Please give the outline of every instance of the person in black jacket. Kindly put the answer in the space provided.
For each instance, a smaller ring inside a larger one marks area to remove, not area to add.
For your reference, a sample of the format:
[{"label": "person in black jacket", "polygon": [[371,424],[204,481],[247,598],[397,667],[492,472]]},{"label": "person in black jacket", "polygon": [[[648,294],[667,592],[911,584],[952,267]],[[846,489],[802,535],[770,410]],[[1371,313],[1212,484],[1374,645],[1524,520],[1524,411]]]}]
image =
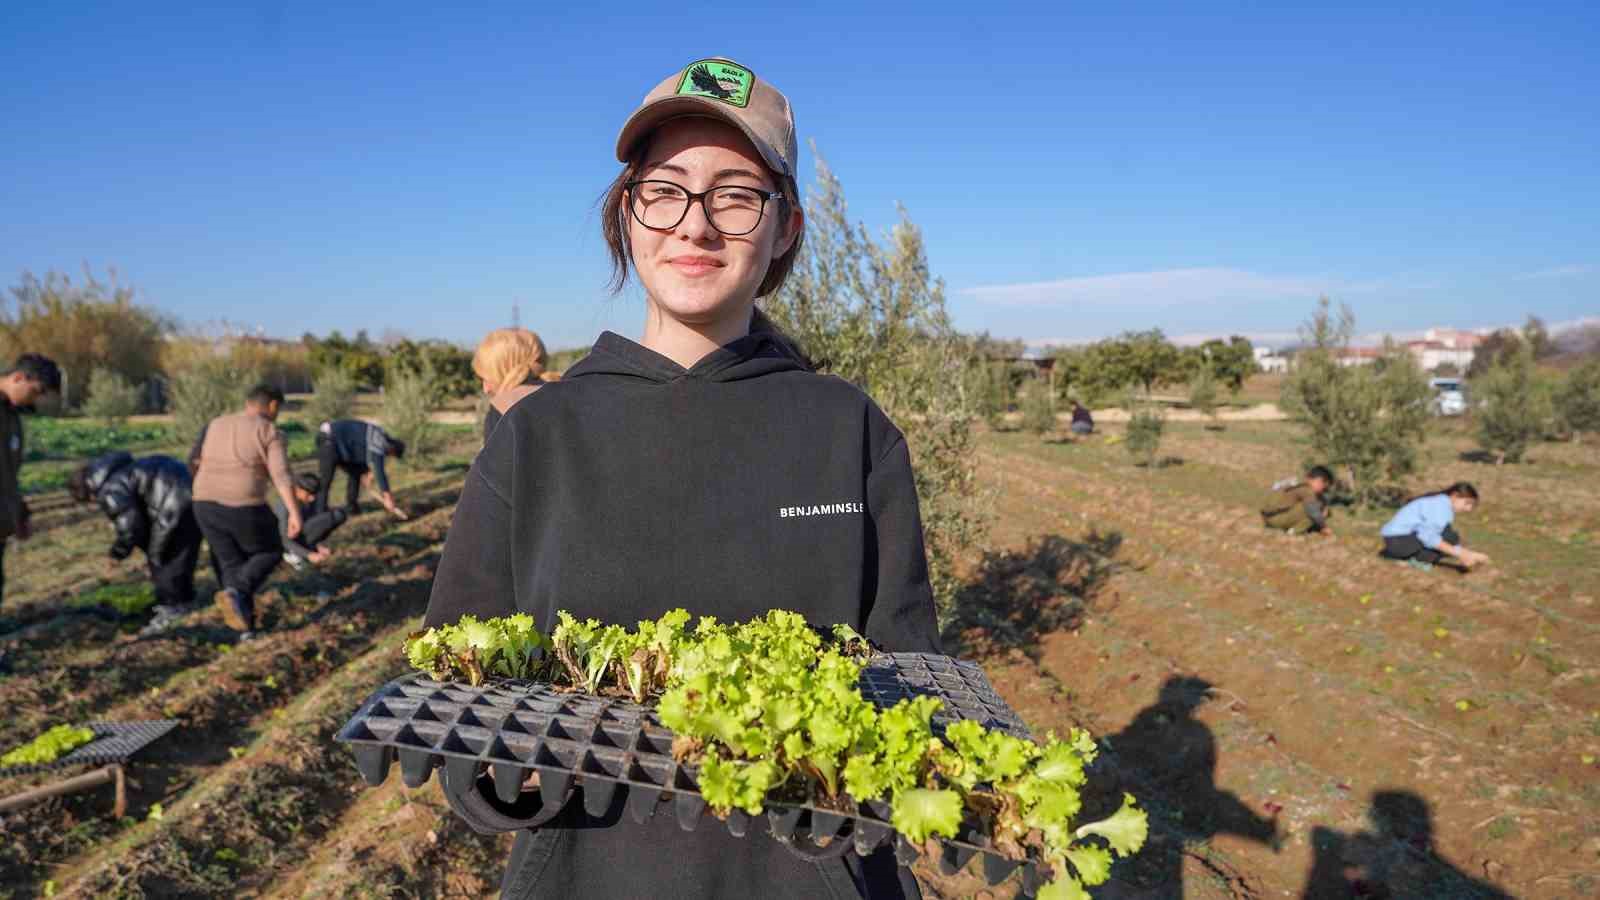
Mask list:
[{"label": "person in black jacket", "polygon": [[[721,75],[737,105],[701,88],[686,68],[661,83],[623,128],[617,150],[624,167],[606,195],[601,221],[615,267],[615,287],[636,271],[648,302],[641,342],[607,332],[565,377],[511,406],[470,469],[434,581],[425,624],[527,611],[548,631],[559,609],[616,624],[654,618],[677,606],[726,621],[744,621],[776,608],[793,610],[817,625],[846,623],[889,651],[938,652],[939,642],[910,457],[904,436],[864,392],[838,377],[820,375],[754,305],[783,282],[798,250],[804,220],[794,177],[796,149],[788,103],[777,90],[730,60],[695,63]],[[920,896],[916,882],[890,853],[808,860],[757,830],[741,839],[708,822],[688,833],[664,810],[640,826],[618,812],[592,817],[576,799],[550,823],[530,829],[539,794],[527,790],[516,804],[501,804],[485,777],[457,811],[477,830],[519,832],[502,885],[502,897],[804,898]]]},{"label": "person in black jacket", "polygon": [[342,471],[347,477],[345,510],[350,517],[359,513],[358,499],[362,482],[371,479],[384,508],[399,519],[407,519],[407,514],[395,502],[385,470],[385,460],[389,457],[404,458],[406,443],[388,435],[380,426],[358,420],[347,419],[321,423],[316,438],[316,448],[321,486],[316,499],[315,511],[319,513],[328,511],[334,471]]},{"label": "person in black jacket", "polygon": [[152,455],[137,459],[125,451],[111,451],[78,468],[69,479],[69,492],[79,503],[96,503],[111,520],[117,533],[108,553],[112,560],[125,560],[136,549],[144,551],[159,605],[168,613],[195,604],[194,572],[203,538],[192,509],[191,479],[187,464],[170,456]]},{"label": "person in black jacket", "polygon": [[298,535],[289,534],[289,514],[281,499],[276,497],[269,498],[269,505],[279,522],[279,528],[285,550],[283,559],[299,572],[308,563],[319,565],[331,558],[332,552],[325,542],[335,530],[347,521],[347,511],[342,508],[334,508],[319,513],[314,511],[316,497],[320,493],[322,482],[319,476],[313,473],[302,473],[294,477],[293,496],[300,509],[303,525]]}]

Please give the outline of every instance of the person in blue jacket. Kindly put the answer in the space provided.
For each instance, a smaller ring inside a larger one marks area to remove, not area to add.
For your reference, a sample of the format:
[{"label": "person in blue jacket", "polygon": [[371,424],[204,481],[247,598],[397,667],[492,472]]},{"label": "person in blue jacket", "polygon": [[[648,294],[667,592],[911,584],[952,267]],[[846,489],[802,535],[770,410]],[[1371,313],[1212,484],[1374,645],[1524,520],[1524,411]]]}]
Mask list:
[{"label": "person in blue jacket", "polygon": [[1471,483],[1459,482],[1443,490],[1415,498],[1406,503],[1379,531],[1385,542],[1381,554],[1386,558],[1407,563],[1419,569],[1429,570],[1445,556],[1455,557],[1467,569],[1490,560],[1488,555],[1463,547],[1462,539],[1453,526],[1455,515],[1473,511],[1478,501],[1478,493]]}]

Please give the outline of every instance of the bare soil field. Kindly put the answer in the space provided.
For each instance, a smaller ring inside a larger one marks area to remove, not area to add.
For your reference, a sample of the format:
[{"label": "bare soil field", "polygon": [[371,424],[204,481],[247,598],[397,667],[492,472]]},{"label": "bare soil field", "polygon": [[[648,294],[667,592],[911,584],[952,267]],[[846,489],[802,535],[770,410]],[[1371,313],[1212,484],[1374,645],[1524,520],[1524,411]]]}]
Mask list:
[{"label": "bare soil field", "polygon": [[[1600,454],[1593,445],[1541,444],[1527,465],[1496,467],[1463,460],[1470,442],[1446,425],[1428,448],[1427,485],[1473,479],[1485,503],[1459,524],[1468,541],[1496,558],[1487,571],[1421,573],[1375,559],[1380,514],[1337,510],[1333,539],[1267,535],[1252,510],[1265,486],[1298,468],[1304,451],[1282,422],[1232,422],[1222,431],[1174,422],[1162,452],[1170,464],[1146,471],[1102,437],[1061,444],[1014,432],[983,437],[983,486],[993,494],[993,553],[972,561],[965,603],[988,617],[952,636],[950,650],[977,657],[1036,732],[1085,725],[1105,742],[1099,776],[1110,790],[1133,790],[1151,811],[1152,841],[1134,864],[1120,864],[1104,897],[1579,897],[1600,893],[1600,488]],[[407,790],[397,777],[371,790],[331,736],[362,698],[404,667],[397,648],[419,618],[475,439],[462,434],[430,463],[396,466],[396,493],[417,515],[400,524],[371,509],[334,537],[338,556],[322,570],[276,574],[264,638],[239,647],[211,610],[158,638],[138,638],[140,623],[63,605],[99,584],[141,581],[143,570],[102,566],[112,530],[102,516],[62,516],[31,543],[11,546],[0,636],[13,670],[0,678],[0,747],[9,747],[60,721],[175,717],[183,724],[132,764],[128,815],[113,820],[109,787],[0,816],[0,897],[478,897],[494,892],[510,841],[476,836],[453,818],[433,783]],[[922,872],[931,897],[1010,896],[966,877]],[[1,797],[40,779],[0,780]]]}]

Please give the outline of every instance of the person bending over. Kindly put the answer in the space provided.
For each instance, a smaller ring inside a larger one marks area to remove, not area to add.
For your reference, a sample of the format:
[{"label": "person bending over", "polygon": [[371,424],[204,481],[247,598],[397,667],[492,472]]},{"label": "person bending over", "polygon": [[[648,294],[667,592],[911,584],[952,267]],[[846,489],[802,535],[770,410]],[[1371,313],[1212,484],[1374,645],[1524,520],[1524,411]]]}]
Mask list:
[{"label": "person bending over", "polygon": [[1328,537],[1333,535],[1327,521],[1329,513],[1326,495],[1334,481],[1331,471],[1320,464],[1309,469],[1303,479],[1291,479],[1274,484],[1260,510],[1265,527],[1293,534],[1318,533]]},{"label": "person bending over", "polygon": [[158,604],[156,615],[175,615],[194,604],[194,574],[203,537],[193,512],[191,479],[188,467],[179,459],[159,454],[136,459],[126,451],[111,451],[78,468],[69,479],[68,492],[79,503],[96,503],[114,525],[116,538],[109,551],[110,560],[126,560],[136,548],[145,555]]},{"label": "person bending over", "polygon": [[253,638],[255,625],[254,598],[282,558],[283,546],[277,520],[265,500],[272,489],[288,508],[287,536],[298,536],[303,524],[299,508],[294,504],[292,479],[282,434],[274,424],[284,397],[281,390],[263,383],[250,391],[243,412],[214,418],[199,434],[189,460],[196,473],[193,486],[194,515],[220,566],[223,585],[213,598],[227,624],[239,632],[241,641]]},{"label": "person bending over", "polygon": [[1417,497],[1407,502],[1380,530],[1384,545],[1381,555],[1387,558],[1404,562],[1423,570],[1429,570],[1445,556],[1455,557],[1467,569],[1489,561],[1488,555],[1465,548],[1461,537],[1452,525],[1456,515],[1473,511],[1478,503],[1478,493],[1471,483],[1459,482],[1443,490]]},{"label": "person bending over", "polygon": [[320,513],[314,512],[315,503],[321,487],[321,478],[312,472],[295,476],[293,493],[303,521],[301,533],[295,538],[287,533],[289,518],[287,508],[279,498],[273,497],[270,502],[274,513],[278,520],[285,550],[283,557],[295,570],[302,570],[307,563],[320,564],[330,558],[332,552],[325,542],[331,533],[348,520],[347,510],[340,508],[333,508]]},{"label": "person bending over", "polygon": [[409,517],[395,502],[385,470],[385,460],[389,457],[402,459],[406,451],[406,443],[388,435],[380,426],[359,420],[343,419],[321,423],[316,438],[320,485],[315,504],[318,513],[328,510],[334,472],[341,471],[348,477],[345,507],[348,516],[359,514],[358,500],[362,481],[371,481],[383,506],[391,515],[403,520]]}]

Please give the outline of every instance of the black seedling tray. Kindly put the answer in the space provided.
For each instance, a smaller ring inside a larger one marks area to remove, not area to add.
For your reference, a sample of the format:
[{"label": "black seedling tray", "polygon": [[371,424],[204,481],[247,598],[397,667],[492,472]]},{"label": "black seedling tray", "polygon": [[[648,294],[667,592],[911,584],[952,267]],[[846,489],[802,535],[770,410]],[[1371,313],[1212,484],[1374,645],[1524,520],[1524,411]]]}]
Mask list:
[{"label": "black seedling tray", "polygon": [[[494,794],[505,804],[516,802],[530,768],[539,774],[540,813],[522,826],[535,827],[558,815],[581,786],[583,807],[591,816],[602,816],[620,799],[631,819],[642,824],[666,804],[686,832],[697,827],[707,807],[698,789],[696,767],[682,765],[672,757],[673,732],[661,725],[653,708],[618,699],[555,690],[543,684],[498,679],[478,687],[435,681],[414,673],[389,682],[368,699],[335,737],[352,745],[358,769],[370,785],[381,785],[397,758],[405,785],[420,788],[438,767],[446,798],[459,811],[491,763]],[[1000,699],[978,665],[932,654],[884,654],[873,658],[860,677],[863,696],[884,707],[915,695],[934,695],[944,700],[944,710],[933,718],[937,730],[962,717],[1031,740],[1023,721]],[[893,831],[888,804],[873,802],[848,811],[769,801],[765,814],[771,834],[796,852],[813,858],[856,852],[865,855],[890,844],[903,865],[912,863],[924,850]],[[981,855],[983,877],[996,885],[1021,868],[1023,893],[1031,896],[1043,882],[1036,866],[993,853],[989,839],[973,822],[965,822],[956,839],[939,839],[939,869],[951,875]],[[735,837],[747,834],[753,817],[735,809],[724,824]]]},{"label": "black seedling tray", "polygon": [[85,725],[96,734],[92,740],[51,762],[47,763],[0,768],[0,777],[8,777],[79,765],[101,765],[126,762],[129,758],[149,744],[162,737],[179,724],[177,720],[154,720],[152,721],[118,722],[91,721]]}]

